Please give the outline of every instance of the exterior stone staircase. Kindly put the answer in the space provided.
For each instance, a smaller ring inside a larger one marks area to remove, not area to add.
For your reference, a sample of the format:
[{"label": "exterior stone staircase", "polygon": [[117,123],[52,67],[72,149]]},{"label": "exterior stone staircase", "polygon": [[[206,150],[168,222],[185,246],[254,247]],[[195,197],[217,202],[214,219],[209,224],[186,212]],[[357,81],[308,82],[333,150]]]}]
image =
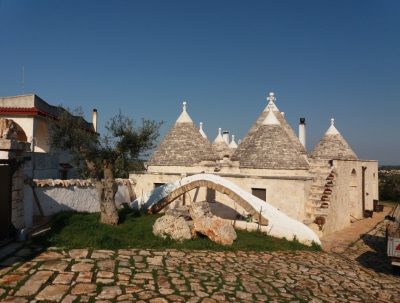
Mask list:
[{"label": "exterior stone staircase", "polygon": [[314,177],[310,190],[309,198],[306,207],[306,218],[303,222],[320,235],[322,234],[320,227],[325,223],[331,201],[331,197],[335,183],[335,175],[331,166],[328,161],[318,160],[312,160],[310,163],[310,172]]}]

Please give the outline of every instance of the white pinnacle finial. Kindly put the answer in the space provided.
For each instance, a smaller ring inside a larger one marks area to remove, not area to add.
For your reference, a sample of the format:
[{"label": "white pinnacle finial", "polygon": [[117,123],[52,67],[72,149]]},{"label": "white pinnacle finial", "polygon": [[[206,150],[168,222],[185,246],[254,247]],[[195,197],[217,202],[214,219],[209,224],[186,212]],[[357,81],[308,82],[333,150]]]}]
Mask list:
[{"label": "white pinnacle finial", "polygon": [[187,123],[189,122],[193,123],[192,119],[191,119],[186,110],[187,108],[187,102],[185,101],[183,101],[183,109],[181,114],[178,118],[176,122],[179,123]]},{"label": "white pinnacle finial", "polygon": [[217,136],[214,141],[214,143],[223,142],[225,142],[222,136],[222,128],[218,128],[218,132]]},{"label": "white pinnacle finial", "polygon": [[279,111],[279,110],[276,105],[275,103],[276,99],[274,92],[270,92],[267,98],[268,102],[268,104],[265,110],[263,111],[268,111],[269,108],[270,110],[270,108],[275,111]]},{"label": "white pinnacle finial", "polygon": [[236,142],[235,141],[235,135],[232,135],[232,140],[229,145],[230,148],[237,148],[238,146]]},{"label": "white pinnacle finial", "polygon": [[267,98],[268,101],[271,102],[275,102],[276,100],[275,95],[274,97],[274,92],[270,92],[268,97]]},{"label": "white pinnacle finial", "polygon": [[207,135],[205,133],[203,129],[203,122],[200,122],[200,126],[199,131],[203,138],[207,139]]},{"label": "white pinnacle finial", "polygon": [[335,135],[339,134],[339,133],[335,126],[334,125],[334,118],[331,118],[331,124],[329,128],[328,129],[325,134],[328,135]]}]

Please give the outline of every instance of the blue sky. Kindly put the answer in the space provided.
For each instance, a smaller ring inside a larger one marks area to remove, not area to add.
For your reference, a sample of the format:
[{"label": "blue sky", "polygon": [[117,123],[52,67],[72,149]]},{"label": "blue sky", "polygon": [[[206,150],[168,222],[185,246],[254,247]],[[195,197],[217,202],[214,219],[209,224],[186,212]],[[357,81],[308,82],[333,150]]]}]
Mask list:
[{"label": "blue sky", "polygon": [[[297,133],[298,117],[307,117],[307,143],[309,151],[328,129],[330,117],[334,117],[338,129],[362,159],[378,159],[381,164],[400,164],[400,4],[398,0],[274,1],[57,1],[0,0],[0,97],[34,92],[53,105],[63,104],[71,108],[82,106],[88,119],[92,108],[98,108],[101,128],[107,119],[121,111],[126,115],[138,120],[143,117],[165,122],[162,129],[162,135],[170,128],[180,113],[182,100],[187,100],[189,113],[197,125],[202,120],[209,138],[214,139],[218,127],[228,130],[238,138],[243,137],[265,106],[267,92],[276,92],[278,106]],[[22,66],[25,70],[25,84],[22,86]]]}]

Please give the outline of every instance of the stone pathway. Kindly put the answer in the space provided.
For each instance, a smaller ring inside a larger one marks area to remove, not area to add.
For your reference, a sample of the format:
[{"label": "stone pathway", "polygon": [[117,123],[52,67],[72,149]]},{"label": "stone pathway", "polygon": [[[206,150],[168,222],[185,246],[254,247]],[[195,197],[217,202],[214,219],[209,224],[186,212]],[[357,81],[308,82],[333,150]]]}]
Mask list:
[{"label": "stone pathway", "polygon": [[245,252],[224,252],[126,249],[117,251],[76,249],[67,251],[50,248],[42,253],[40,247],[27,247],[21,250],[14,256],[2,262],[0,270],[0,302],[103,302],[230,302],[400,302],[400,277],[391,273],[387,259],[384,254],[382,234],[384,227],[382,223],[343,253],[311,252],[263,252],[259,253]]},{"label": "stone pathway", "polygon": [[386,215],[392,211],[392,207],[388,206],[385,206],[383,212],[374,212],[372,218],[366,218],[353,223],[348,227],[341,230],[328,235],[326,235],[321,238],[322,246],[323,250],[329,252],[334,252],[343,253],[348,247],[348,246],[357,241],[366,233],[373,229],[379,222],[383,221]]}]

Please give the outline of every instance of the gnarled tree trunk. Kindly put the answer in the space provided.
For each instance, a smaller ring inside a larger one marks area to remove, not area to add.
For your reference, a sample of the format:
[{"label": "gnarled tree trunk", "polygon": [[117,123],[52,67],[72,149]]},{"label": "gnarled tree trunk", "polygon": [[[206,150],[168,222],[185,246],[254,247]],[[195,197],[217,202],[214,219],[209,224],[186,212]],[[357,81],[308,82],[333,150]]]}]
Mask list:
[{"label": "gnarled tree trunk", "polygon": [[111,165],[108,161],[104,161],[104,179],[97,182],[96,187],[98,192],[100,204],[101,215],[100,222],[106,224],[117,225],[119,218],[115,203],[115,195],[118,189],[118,184],[114,181]]}]

